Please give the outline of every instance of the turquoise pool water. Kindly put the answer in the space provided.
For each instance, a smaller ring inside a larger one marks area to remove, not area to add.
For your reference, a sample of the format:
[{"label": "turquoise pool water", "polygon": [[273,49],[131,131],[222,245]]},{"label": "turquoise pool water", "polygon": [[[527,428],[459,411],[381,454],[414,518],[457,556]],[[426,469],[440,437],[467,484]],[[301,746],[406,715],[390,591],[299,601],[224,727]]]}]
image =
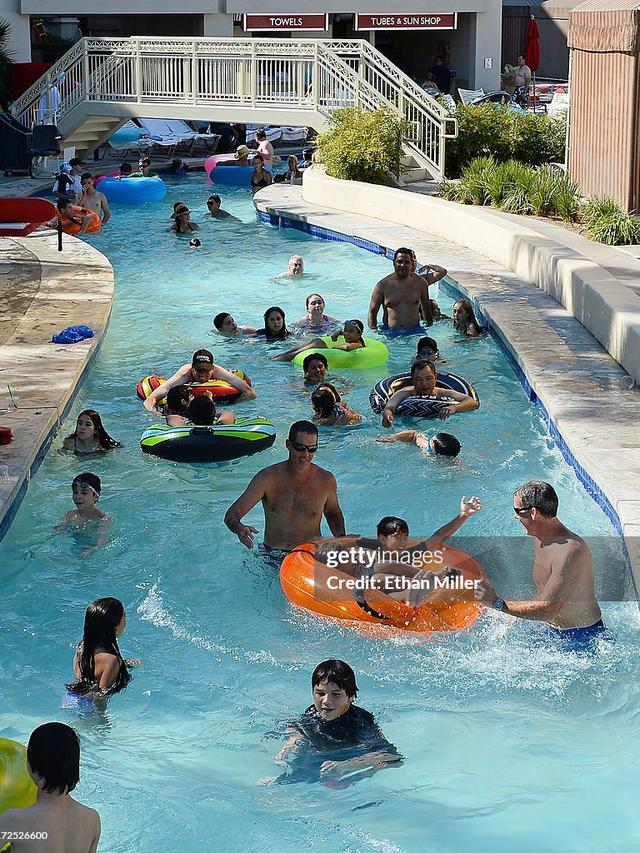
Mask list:
[{"label": "turquoise pool water", "polygon": [[[377,641],[289,607],[272,567],[244,549],[222,524],[223,513],[259,468],[282,459],[287,425],[311,412],[296,368],[266,360],[284,345],[225,340],[211,333],[211,317],[229,309],[239,322],[257,325],[266,306],[282,305],[290,321],[304,315],[304,296],[318,290],[334,317],[365,317],[371,287],[390,267],[390,262],[347,244],[330,243],[257,224],[250,198],[242,189],[223,193],[225,205],[242,223],[204,222],[207,185],[195,177],[171,184],[165,203],[138,209],[115,208],[112,224],[92,243],[109,257],[116,271],[117,294],[109,333],[60,433],[58,447],[82,408],[99,408],[109,432],[126,445],[104,459],[85,461],[49,452],[0,548],[3,615],[0,621],[0,735],[25,741],[33,727],[54,718],[75,726],[82,739],[83,761],[78,797],[102,813],[104,851],[301,851],[506,851],[637,851],[640,838],[635,796],[640,776],[637,606],[620,600],[626,588],[609,520],[578,483],[493,339],[464,341],[442,322],[432,328],[450,368],[473,381],[482,399],[481,410],[446,422],[464,446],[456,463],[426,460],[412,447],[374,444],[382,431],[368,406],[368,390],[382,374],[403,370],[414,353],[415,339],[392,342],[390,367],[342,375],[356,384],[346,399],[368,418],[363,428],[322,432],[317,462],[335,472],[348,530],[369,532],[383,514],[402,514],[416,533],[428,533],[456,513],[460,495],[479,494],[485,508],[462,532],[487,538],[474,543],[497,587],[515,596],[531,594],[528,542],[519,559],[492,572],[493,556],[520,534],[511,509],[512,488],[533,477],[556,485],[563,521],[594,541],[605,617],[613,635],[591,658],[563,652],[537,638],[535,627],[489,614],[463,635],[429,638],[396,634]],[[236,412],[270,415],[279,429],[276,445],[265,453],[220,466],[173,465],[141,454],[137,440],[150,418],[135,396],[135,383],[146,373],[172,371],[202,345],[212,349],[219,363],[248,370],[260,397]],[[318,661],[333,656],[349,661],[357,673],[361,705],[374,711],[385,733],[407,760],[343,791],[316,785],[263,786],[258,781],[282,772],[272,761],[282,742],[272,733],[310,703],[309,675]],[[82,712],[59,708],[87,603],[106,594],[118,596],[128,609],[128,628],[120,643],[125,656],[145,659],[127,690],[111,699],[106,712]],[[82,470],[93,470],[104,480],[102,506],[114,519],[112,540],[88,559],[71,537],[50,538],[51,529],[71,504],[70,480]],[[200,251],[166,233],[172,201],[185,200],[202,226]],[[296,252],[303,255],[309,275],[300,280],[270,281]],[[254,510],[248,521],[263,530],[262,511]]]}]

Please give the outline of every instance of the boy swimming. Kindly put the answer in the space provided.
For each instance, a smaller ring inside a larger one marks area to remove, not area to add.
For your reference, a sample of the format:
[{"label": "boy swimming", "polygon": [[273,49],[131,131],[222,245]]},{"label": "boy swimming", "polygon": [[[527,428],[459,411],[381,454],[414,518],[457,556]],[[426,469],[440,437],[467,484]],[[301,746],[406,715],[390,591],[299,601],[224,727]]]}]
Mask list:
[{"label": "boy swimming", "polygon": [[111,520],[107,514],[96,508],[96,504],[100,497],[101,491],[101,482],[98,476],[89,472],[77,475],[72,482],[72,495],[76,509],[65,513],[62,520],[54,529],[54,536],[68,531],[73,531],[95,539],[95,543],[81,552],[81,556],[88,556],[107,542],[108,527]]},{"label": "boy swimming", "polygon": [[313,702],[297,721],[289,724],[290,739],[277,755],[275,761],[288,761],[293,771],[278,778],[277,782],[322,782],[329,787],[345,787],[357,778],[368,776],[387,765],[400,765],[403,759],[395,747],[384,736],[371,713],[353,704],[358,692],[354,672],[348,664],[340,660],[330,659],[318,664],[311,677]]}]

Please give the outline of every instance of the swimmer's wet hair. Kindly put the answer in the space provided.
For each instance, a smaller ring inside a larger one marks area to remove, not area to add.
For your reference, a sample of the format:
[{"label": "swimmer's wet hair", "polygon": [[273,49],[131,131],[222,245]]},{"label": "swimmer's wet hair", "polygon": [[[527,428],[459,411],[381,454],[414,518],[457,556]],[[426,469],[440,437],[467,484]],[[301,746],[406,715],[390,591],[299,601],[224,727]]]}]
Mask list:
[{"label": "swimmer's wet hair", "polygon": [[434,435],[432,439],[432,447],[435,454],[450,457],[455,457],[459,454],[461,447],[459,440],[454,436],[450,434],[439,432]]},{"label": "swimmer's wet hair", "polygon": [[328,368],[328,362],[326,358],[323,354],[319,353],[311,353],[304,358],[303,363],[303,369],[306,374],[309,364],[314,360],[319,360],[323,364],[325,368]]},{"label": "swimmer's wet hair", "polygon": [[438,372],[433,362],[427,359],[419,358],[411,365],[410,373],[412,379],[414,377],[415,373],[420,371],[427,367],[435,374]]},{"label": "swimmer's wet hair", "polygon": [[415,254],[413,250],[409,248],[405,247],[399,247],[394,253],[393,257],[393,261],[395,261],[399,254],[406,254],[415,259]]},{"label": "swimmer's wet hair", "polygon": [[225,320],[230,316],[231,316],[229,312],[219,312],[213,319],[213,324],[217,330],[222,331],[223,325]]},{"label": "swimmer's wet hair", "polygon": [[438,352],[439,350],[438,343],[434,338],[430,337],[423,337],[418,341],[417,348],[417,354],[423,349],[428,349],[434,352]]},{"label": "swimmer's wet hair", "polygon": [[291,425],[288,435],[288,441],[295,441],[297,435],[301,434],[314,435],[317,439],[318,433],[318,427],[310,421],[306,420],[300,420]]},{"label": "swimmer's wet hair", "polygon": [[515,490],[514,495],[519,497],[523,507],[530,508],[536,508],[544,517],[553,518],[557,516],[558,504],[558,496],[553,487],[548,483],[541,481],[530,481]]},{"label": "swimmer's wet hair", "polygon": [[42,778],[42,789],[48,793],[67,794],[74,790],[79,781],[80,745],[77,733],[70,727],[60,722],[50,722],[37,727],[30,736],[27,748],[27,760],[32,771]]},{"label": "swimmer's wet hair", "polygon": [[84,472],[75,477],[72,482],[72,489],[77,484],[89,486],[99,494],[101,493],[101,481],[99,477],[91,472]]},{"label": "swimmer's wet hair", "polygon": [[346,662],[335,659],[329,659],[319,664],[314,670],[311,677],[311,681],[312,689],[318,685],[324,683],[333,683],[345,691],[346,695],[350,698],[355,698],[358,692],[355,674],[353,670]]},{"label": "swimmer's wet hair", "polygon": [[192,398],[193,393],[188,385],[182,384],[168,389],[166,407],[169,413],[187,417],[189,404]]},{"label": "swimmer's wet hair", "polygon": [[311,395],[311,402],[316,412],[324,417],[328,417],[332,412],[336,404],[340,402],[340,396],[336,388],[331,383],[323,383],[316,388]]},{"label": "swimmer's wet hair", "polygon": [[390,536],[400,533],[409,534],[409,528],[407,523],[405,520],[398,517],[390,516],[385,516],[378,523],[376,530],[378,536]]},{"label": "swimmer's wet hair", "polygon": [[130,173],[132,172],[132,168],[131,164],[127,162],[123,162],[120,167],[120,170],[121,174],[124,173]]},{"label": "swimmer's wet hair", "polygon": [[216,413],[216,409],[215,404],[211,398],[206,395],[200,395],[193,398],[189,404],[187,412],[188,419],[196,426],[210,426],[214,424]]},{"label": "swimmer's wet hair", "polygon": [[219,195],[217,194],[214,194],[210,195],[207,201],[207,205],[209,202],[214,201],[218,204],[221,204],[221,199]]}]

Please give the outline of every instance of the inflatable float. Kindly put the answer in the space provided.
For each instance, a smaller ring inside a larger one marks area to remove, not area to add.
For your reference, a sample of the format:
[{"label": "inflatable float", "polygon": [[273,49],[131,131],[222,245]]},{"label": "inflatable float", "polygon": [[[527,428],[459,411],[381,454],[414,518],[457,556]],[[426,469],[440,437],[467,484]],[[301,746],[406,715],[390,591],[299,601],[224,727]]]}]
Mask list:
[{"label": "inflatable float", "polygon": [[320,353],[325,356],[330,367],[353,369],[366,368],[379,366],[387,362],[389,354],[388,349],[385,344],[377,340],[364,337],[365,347],[351,351],[336,349],[337,346],[344,345],[345,341],[341,335],[335,343],[330,336],[326,335],[320,338],[327,344],[327,348],[312,348],[304,350],[294,357],[293,363],[301,367],[307,355]]},{"label": "inflatable float", "polygon": [[[408,416],[422,418],[437,418],[441,410],[453,402],[453,398],[437,396],[416,396],[407,397],[398,407],[395,412],[396,416]],[[411,373],[404,373],[391,376],[381,380],[374,386],[370,394],[369,402],[374,412],[381,414],[392,394],[411,383]],[[436,386],[442,389],[447,389],[459,392],[468,396],[479,402],[478,394],[472,385],[465,379],[455,374],[442,372],[436,372]]]},{"label": "inflatable float", "polygon": [[[0,814],[12,808],[25,808],[35,803],[37,795],[37,788],[30,776],[27,767],[27,750],[21,743],[0,737]],[[0,837],[0,844],[4,843]]]},{"label": "inflatable float", "polygon": [[70,216],[81,217],[89,216],[89,223],[83,233],[96,233],[101,230],[102,222],[101,217],[96,213],[78,205],[72,205],[66,208],[65,212],[58,211],[58,215],[60,219],[62,232],[73,235],[79,234],[82,228],[82,224],[71,220]]},{"label": "inflatable float", "polygon": [[[423,568],[438,574],[442,588],[449,590],[450,601],[440,598],[411,607],[370,586],[354,589],[355,574],[342,564],[335,568],[328,566],[326,558],[316,559],[317,544],[307,543],[298,547],[285,557],[280,567],[280,581],[286,597],[292,604],[323,616],[390,627],[405,631],[425,633],[458,631],[470,627],[482,613],[483,606],[477,602],[454,600],[465,589],[471,589],[479,582],[487,580],[479,565],[471,556],[453,547],[442,545],[427,553],[432,555],[432,561],[422,560],[419,567],[411,563],[412,568]],[[342,542],[345,549],[351,548],[356,540],[345,537],[331,542]],[[445,569],[452,569],[446,581]],[[361,584],[369,579],[361,578]]]},{"label": "inflatable float", "polygon": [[197,426],[187,425],[179,427],[169,427],[165,425],[157,424],[144,431],[140,443],[143,452],[171,461],[180,462],[214,462],[227,461],[260,452],[272,446],[276,437],[276,430],[271,421],[259,417],[238,419],[231,425]]},{"label": "inflatable float", "polygon": [[[203,383],[187,383],[193,392],[195,397],[209,392],[217,403],[226,404],[233,402],[240,396],[240,391],[236,388],[223,380],[210,380]],[[155,375],[147,375],[136,386],[137,396],[144,401],[167,380],[163,377]],[[229,371],[251,386],[251,379],[241,370]],[[162,407],[166,401],[166,397],[158,402],[158,407]]]},{"label": "inflatable float", "polygon": [[156,176],[152,177],[145,177],[135,173],[128,177],[110,176],[101,181],[99,185],[100,191],[104,193],[109,202],[134,205],[160,201],[164,199],[167,193],[167,188],[162,179]]}]

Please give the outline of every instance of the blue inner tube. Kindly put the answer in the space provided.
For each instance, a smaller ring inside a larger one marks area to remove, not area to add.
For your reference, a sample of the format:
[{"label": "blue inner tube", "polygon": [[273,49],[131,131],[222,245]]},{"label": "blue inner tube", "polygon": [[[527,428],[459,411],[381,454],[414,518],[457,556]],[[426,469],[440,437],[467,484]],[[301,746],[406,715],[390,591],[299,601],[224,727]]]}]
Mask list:
[{"label": "blue inner tube", "polygon": [[[216,164],[209,174],[211,181],[215,184],[226,185],[247,186],[250,184],[251,176],[254,170],[253,166],[222,165]],[[272,171],[265,168],[265,171]]]},{"label": "blue inner tube", "polygon": [[276,437],[276,431],[272,422],[263,417],[238,419],[234,425],[195,426],[187,425],[179,427],[171,427],[161,424],[155,424],[143,432],[140,442],[143,452],[154,455],[167,460],[179,462],[214,462],[227,461],[260,452],[273,445]]},{"label": "blue inner tube", "polygon": [[163,200],[167,193],[167,187],[159,177],[131,177],[129,178],[107,178],[100,182],[99,190],[104,193],[109,202],[128,204],[140,204],[159,201]]},{"label": "blue inner tube", "polygon": [[[409,396],[396,409],[396,416],[408,416],[422,418],[431,418],[438,417],[440,411],[451,403],[452,398],[437,397]],[[411,373],[393,375],[379,381],[371,391],[369,400],[372,410],[378,414],[382,413],[388,401],[392,394],[411,383]],[[479,402],[477,392],[467,380],[455,374],[442,372],[436,372],[436,387],[453,390],[468,395]]]}]

